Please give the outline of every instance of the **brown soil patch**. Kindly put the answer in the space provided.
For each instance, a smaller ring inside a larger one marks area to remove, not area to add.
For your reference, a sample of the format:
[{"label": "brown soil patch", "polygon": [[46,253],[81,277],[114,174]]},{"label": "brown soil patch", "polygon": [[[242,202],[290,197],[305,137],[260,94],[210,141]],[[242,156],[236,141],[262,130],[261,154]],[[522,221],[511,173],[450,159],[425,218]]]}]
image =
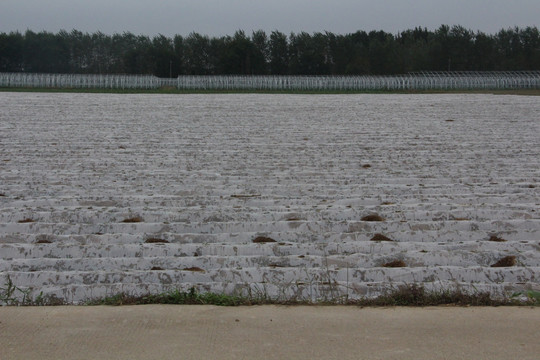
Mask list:
[{"label": "brown soil patch", "polygon": [[448,119],[444,121],[448,122],[453,122],[456,120],[450,119]]},{"label": "brown soil patch", "polygon": [[124,219],[122,222],[123,223],[138,223],[143,222],[143,219],[141,217],[137,216],[136,217]]},{"label": "brown soil patch", "polygon": [[155,266],[151,268],[151,271],[160,271],[164,270],[163,268],[156,266]]},{"label": "brown soil patch", "polygon": [[395,241],[382,234],[378,233],[376,233],[371,239],[371,241]]},{"label": "brown soil patch", "polygon": [[149,238],[145,240],[145,243],[168,243],[170,242],[164,239],[156,238]]},{"label": "brown soil patch", "polygon": [[6,195],[4,193],[0,193],[0,197],[5,197]]},{"label": "brown soil patch", "polygon": [[276,243],[277,241],[271,238],[263,236],[259,236],[252,240],[253,243]]},{"label": "brown soil patch", "polygon": [[453,220],[456,221],[470,221],[470,219],[462,217],[453,217]]},{"label": "brown soil patch", "polygon": [[190,267],[188,268],[184,268],[183,271],[202,272],[205,273],[205,270],[199,267]]},{"label": "brown soil patch", "polygon": [[385,264],[383,264],[383,267],[397,268],[398,267],[405,267],[407,266],[405,262],[401,260],[396,260]]},{"label": "brown soil patch", "polygon": [[395,203],[387,201],[383,202],[380,204],[383,206],[395,205]]},{"label": "brown soil patch", "polygon": [[295,217],[290,217],[292,218],[287,218],[286,221],[292,221],[290,222],[297,221],[302,221],[302,219]]},{"label": "brown soil patch", "polygon": [[490,237],[488,241],[497,242],[504,242],[508,241],[504,239],[496,236],[494,235],[490,236]]},{"label": "brown soil patch", "polygon": [[501,259],[497,262],[494,264],[490,266],[492,267],[510,267],[516,265],[516,257],[514,256],[507,256]]},{"label": "brown soil patch", "polygon": [[34,220],[29,218],[24,218],[26,219],[20,220],[19,219],[18,223],[31,223],[35,222]]},{"label": "brown soil patch", "polygon": [[370,214],[372,215],[368,215],[361,218],[362,221],[375,222],[381,222],[386,220],[377,214]]},{"label": "brown soil patch", "polygon": [[369,164],[364,164],[363,166],[362,164],[362,168],[368,169],[366,168],[371,168],[371,165]]},{"label": "brown soil patch", "polygon": [[38,240],[34,243],[37,244],[51,244],[52,242],[52,241],[44,239],[40,239],[42,240]]}]

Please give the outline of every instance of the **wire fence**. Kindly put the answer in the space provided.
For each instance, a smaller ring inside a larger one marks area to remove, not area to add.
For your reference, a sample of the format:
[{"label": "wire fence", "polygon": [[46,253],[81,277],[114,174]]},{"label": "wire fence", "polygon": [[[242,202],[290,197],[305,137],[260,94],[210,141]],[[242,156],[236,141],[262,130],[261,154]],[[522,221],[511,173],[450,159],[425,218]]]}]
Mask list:
[{"label": "wire fence", "polygon": [[0,87],[7,88],[21,87],[26,88],[83,88],[106,89],[157,89],[165,87],[175,88],[181,90],[213,90],[296,91],[351,91],[404,90],[499,90],[522,89],[540,89],[540,71],[515,71],[513,72],[420,72],[390,76],[250,76],[232,75],[208,76],[180,76],[176,78],[160,78],[149,75],[104,75],[82,74],[46,74],[24,73],[0,73]]}]

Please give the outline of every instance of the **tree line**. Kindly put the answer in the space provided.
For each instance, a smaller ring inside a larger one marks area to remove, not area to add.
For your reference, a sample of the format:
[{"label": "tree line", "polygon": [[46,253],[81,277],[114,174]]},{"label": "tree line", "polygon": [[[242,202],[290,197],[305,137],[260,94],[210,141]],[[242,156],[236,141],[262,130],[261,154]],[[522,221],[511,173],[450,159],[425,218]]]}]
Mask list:
[{"label": "tree line", "polygon": [[276,30],[268,34],[260,29],[249,35],[240,30],[231,36],[211,37],[194,32],[186,36],[177,35],[171,38],[163,35],[152,37],[130,33],[107,35],[101,32],[85,33],[77,30],[54,33],[33,31],[0,33],[0,72],[75,73],[110,74],[151,74],[161,77],[175,77],[179,75],[265,74],[280,75],[359,75],[368,74],[384,75],[421,71],[490,71],[513,70],[540,70],[540,35],[537,27],[503,29],[495,34],[487,34],[479,31],[474,32],[463,27],[443,25],[433,31],[419,27],[401,32],[395,35],[382,31],[359,31],[348,34],[335,34],[330,32],[300,33],[285,34]]}]

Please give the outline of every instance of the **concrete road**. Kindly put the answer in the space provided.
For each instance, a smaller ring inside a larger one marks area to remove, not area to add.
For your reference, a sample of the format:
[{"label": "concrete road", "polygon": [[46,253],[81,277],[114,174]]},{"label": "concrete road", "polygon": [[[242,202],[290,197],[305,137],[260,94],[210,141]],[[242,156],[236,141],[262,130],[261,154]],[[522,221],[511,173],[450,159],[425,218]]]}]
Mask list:
[{"label": "concrete road", "polygon": [[94,307],[75,306],[65,307],[30,307],[26,308],[6,307],[0,308],[0,360],[19,359],[208,359],[408,359],[490,359],[540,359],[540,339],[538,329],[540,322],[540,308],[510,307],[486,308],[431,307],[425,308],[368,308],[329,306],[270,306],[236,307],[150,305],[152,306]]}]

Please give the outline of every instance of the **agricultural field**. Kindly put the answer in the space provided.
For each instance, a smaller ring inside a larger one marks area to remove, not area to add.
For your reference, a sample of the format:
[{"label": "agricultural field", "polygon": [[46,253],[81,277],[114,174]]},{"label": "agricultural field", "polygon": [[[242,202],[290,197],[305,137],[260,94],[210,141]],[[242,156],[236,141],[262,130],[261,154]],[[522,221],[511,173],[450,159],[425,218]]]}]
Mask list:
[{"label": "agricultural field", "polygon": [[138,295],[176,289],[313,301],[375,297],[402,285],[419,284],[432,290],[459,289],[469,292],[485,292],[501,297],[525,291],[540,291],[540,104],[538,97],[482,94],[404,94],[306,95],[262,94],[105,94],[0,92],[0,287],[9,281],[20,290],[12,295],[55,299],[74,304],[123,292]]}]

